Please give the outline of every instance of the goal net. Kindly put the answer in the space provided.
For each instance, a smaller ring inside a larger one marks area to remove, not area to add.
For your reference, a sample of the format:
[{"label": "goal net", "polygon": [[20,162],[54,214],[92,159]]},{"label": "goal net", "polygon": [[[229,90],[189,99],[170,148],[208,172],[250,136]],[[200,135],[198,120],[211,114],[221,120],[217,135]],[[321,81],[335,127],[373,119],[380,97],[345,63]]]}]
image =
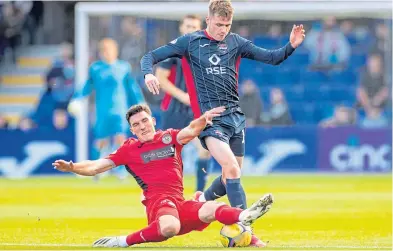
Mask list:
[{"label": "goal net", "polygon": [[[391,49],[388,44],[375,45],[379,30],[391,26],[391,1],[381,1],[377,4],[373,1],[266,1],[257,2],[232,1],[235,11],[232,31],[251,40],[256,44],[265,48],[277,48],[287,44],[293,24],[304,24],[307,34],[306,43],[311,30],[318,30],[323,22],[333,16],[338,20],[334,29],[339,29],[346,38],[350,47],[348,53],[348,65],[353,71],[331,78],[326,82],[323,77],[310,70],[310,63],[313,59],[310,50],[324,46],[323,40],[329,40],[339,46],[338,37],[326,38],[321,36],[298,49],[291,59],[292,63],[286,62],[275,68],[248,60],[242,60],[240,67],[239,84],[247,80],[254,82],[265,105],[269,102],[271,88],[280,88],[284,94],[289,105],[293,119],[300,124],[315,124],[324,117],[316,111],[322,107],[332,107],[338,103],[352,104],[355,100],[355,89],[361,67],[365,65],[367,56],[373,49],[386,50],[389,56],[384,58],[386,67],[391,67]],[[98,59],[97,46],[99,40],[106,37],[114,38],[119,44],[120,59],[127,60],[132,66],[134,75],[144,89],[139,64],[140,58],[148,51],[165,44],[179,36],[179,19],[188,14],[196,14],[203,18],[207,15],[208,2],[163,2],[113,2],[91,3],[85,2],[76,4],[75,27],[76,71],[76,83],[82,84],[86,79],[88,66],[91,62]],[[89,108],[87,100],[77,120],[76,146],[77,162],[88,158],[89,152]],[[158,111],[162,97],[154,97],[145,90],[146,99],[154,111]],[[352,82],[350,88],[339,84],[344,79]],[[339,61],[341,56],[338,52],[334,60]],[[341,52],[341,47],[335,49]]]}]

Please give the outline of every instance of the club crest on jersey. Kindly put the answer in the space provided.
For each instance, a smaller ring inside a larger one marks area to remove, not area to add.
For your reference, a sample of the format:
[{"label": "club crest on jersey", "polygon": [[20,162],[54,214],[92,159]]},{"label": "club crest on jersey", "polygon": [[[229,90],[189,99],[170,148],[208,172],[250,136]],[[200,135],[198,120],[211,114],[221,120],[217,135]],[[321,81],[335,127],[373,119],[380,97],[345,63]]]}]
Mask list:
[{"label": "club crest on jersey", "polygon": [[227,51],[228,47],[227,44],[218,44],[218,48],[222,53]]},{"label": "club crest on jersey", "polygon": [[172,141],[172,136],[169,134],[165,134],[162,138],[162,142],[165,144],[170,144]]}]

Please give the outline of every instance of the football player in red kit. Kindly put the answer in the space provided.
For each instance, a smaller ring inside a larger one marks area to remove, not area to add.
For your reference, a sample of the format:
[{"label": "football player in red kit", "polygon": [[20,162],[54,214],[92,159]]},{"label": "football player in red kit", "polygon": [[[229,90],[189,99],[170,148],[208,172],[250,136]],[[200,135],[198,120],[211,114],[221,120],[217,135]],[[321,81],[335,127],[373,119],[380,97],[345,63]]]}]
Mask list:
[{"label": "football player in red kit", "polygon": [[219,116],[226,108],[218,107],[205,112],[202,116],[192,121],[188,126],[181,130],[170,129],[163,131],[155,131],[155,122],[148,105],[134,105],[128,111],[126,117],[131,131],[137,138],[130,138],[116,151],[105,158],[92,161],[84,161],[75,163],[71,161],[57,160],[53,163],[55,169],[65,172],[72,172],[80,175],[91,176],[107,171],[117,166],[124,165],[129,173],[135,178],[138,184],[143,190],[145,199],[141,202],[145,205],[149,225],[145,228],[126,236],[106,237],[101,238],[94,242],[93,247],[126,247],[140,243],[153,242],[160,242],[177,235],[185,234],[195,230],[201,231],[215,220],[227,225],[239,222],[246,226],[250,225],[269,210],[273,201],[272,195],[268,193],[246,210],[230,207],[222,203],[213,201],[201,202],[190,200],[185,200],[183,196],[183,175],[181,153],[182,147],[199,135],[206,125],[211,125],[213,118]]}]

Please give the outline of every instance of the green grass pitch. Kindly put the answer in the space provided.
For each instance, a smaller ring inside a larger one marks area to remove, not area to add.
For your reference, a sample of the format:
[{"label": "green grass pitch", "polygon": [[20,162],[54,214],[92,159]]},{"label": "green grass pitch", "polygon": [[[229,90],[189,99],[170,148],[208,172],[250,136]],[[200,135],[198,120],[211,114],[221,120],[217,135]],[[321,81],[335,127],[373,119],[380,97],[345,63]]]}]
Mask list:
[{"label": "green grass pitch", "polygon": [[[243,177],[243,184],[250,204],[265,193],[270,192],[275,195],[275,202],[270,212],[254,224],[254,232],[265,241],[270,241],[267,250],[392,250],[392,175],[335,175],[278,174],[262,177]],[[125,235],[146,226],[144,209],[140,203],[141,191],[131,178],[124,184],[112,177],[106,178],[96,184],[90,179],[70,177],[44,177],[15,181],[0,179],[0,250],[91,250],[90,246],[94,240],[104,236]],[[171,250],[192,249],[223,249],[219,242],[220,223],[214,223],[203,232],[194,232],[188,235],[174,238],[162,243],[148,244],[131,247],[137,249]],[[188,199],[192,196],[195,181],[193,177],[185,177],[185,195]]]}]

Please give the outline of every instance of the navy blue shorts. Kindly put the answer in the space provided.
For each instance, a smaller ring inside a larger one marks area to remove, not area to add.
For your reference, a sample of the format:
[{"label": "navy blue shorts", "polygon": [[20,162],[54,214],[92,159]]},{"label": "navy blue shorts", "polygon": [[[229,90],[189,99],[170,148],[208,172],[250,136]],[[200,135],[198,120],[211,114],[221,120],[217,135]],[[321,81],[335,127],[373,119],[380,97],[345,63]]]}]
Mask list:
[{"label": "navy blue shorts", "polygon": [[240,157],[244,156],[245,150],[245,115],[241,112],[234,112],[219,117],[213,120],[213,125],[205,128],[199,136],[202,146],[208,151],[205,140],[208,137],[213,137],[218,139],[228,144],[235,156]]},{"label": "navy blue shorts", "polygon": [[170,128],[175,129],[182,129],[188,126],[193,119],[192,114],[186,113],[165,112],[164,112],[162,118],[162,129],[166,130]]}]

